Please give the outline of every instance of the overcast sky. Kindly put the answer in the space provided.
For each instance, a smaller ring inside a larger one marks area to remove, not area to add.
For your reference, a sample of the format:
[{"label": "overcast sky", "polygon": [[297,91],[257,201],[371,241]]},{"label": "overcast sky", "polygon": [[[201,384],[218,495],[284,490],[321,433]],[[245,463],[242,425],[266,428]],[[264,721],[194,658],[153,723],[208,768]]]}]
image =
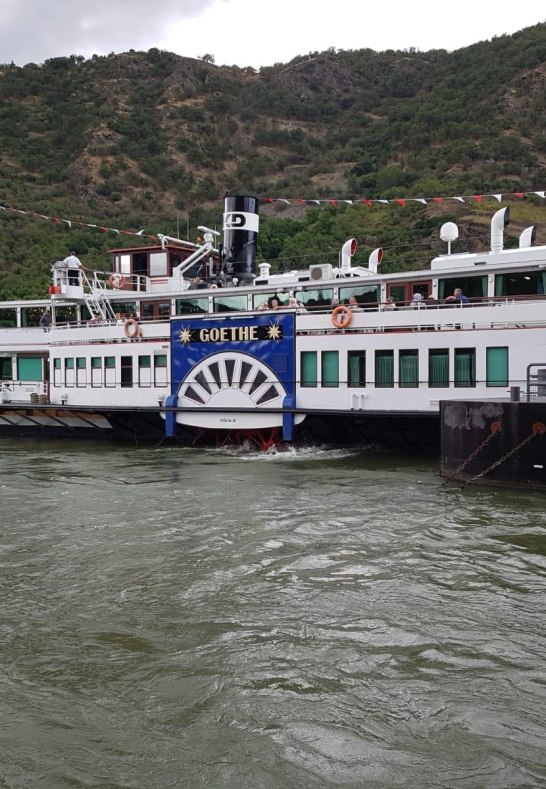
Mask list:
[{"label": "overcast sky", "polygon": [[265,66],[288,61],[296,56],[333,47],[341,50],[368,48],[376,50],[414,48],[424,51],[435,48],[455,49],[546,21],[546,0],[459,0],[453,3],[437,0],[0,0],[0,62],[22,65],[58,56],[104,54],[157,47],[191,58],[212,54],[217,65]]}]

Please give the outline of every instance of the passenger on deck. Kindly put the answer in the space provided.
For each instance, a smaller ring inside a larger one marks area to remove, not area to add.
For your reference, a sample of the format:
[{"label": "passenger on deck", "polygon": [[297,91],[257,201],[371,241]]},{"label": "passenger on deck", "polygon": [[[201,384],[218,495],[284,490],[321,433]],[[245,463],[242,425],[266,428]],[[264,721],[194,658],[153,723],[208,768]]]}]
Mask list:
[{"label": "passenger on deck", "polygon": [[362,309],[359,303],[354,295],[349,296],[348,304],[349,308],[353,311],[362,311]]},{"label": "passenger on deck", "polygon": [[269,308],[275,310],[279,309],[281,305],[280,304],[278,299],[277,298],[273,298],[270,300],[270,304]]},{"label": "passenger on deck", "polygon": [[446,302],[458,302],[466,304],[470,303],[470,299],[464,294],[461,288],[455,288],[453,294],[445,299]]},{"label": "passenger on deck", "polygon": [[414,292],[412,297],[411,304],[412,307],[417,308],[421,306],[422,300],[422,294],[419,292]]},{"label": "passenger on deck", "polygon": [[392,296],[389,296],[386,301],[383,305],[383,310],[388,310],[388,311],[397,309],[397,306]]},{"label": "passenger on deck", "polygon": [[288,301],[288,307],[297,309],[299,313],[300,312],[307,312],[306,308],[300,303],[299,303],[295,297],[290,297]]},{"label": "passenger on deck", "polygon": [[49,328],[52,322],[52,314],[50,308],[46,308],[46,309],[40,317],[39,324],[45,332]]},{"label": "passenger on deck", "polygon": [[70,251],[72,252],[62,261],[68,270],[67,273],[68,285],[74,285],[78,286],[80,283],[80,270],[82,267],[81,260],[76,256],[74,251]]},{"label": "passenger on deck", "polygon": [[269,306],[267,301],[264,301],[263,303],[259,305],[258,310],[260,311],[264,311],[269,309]]}]

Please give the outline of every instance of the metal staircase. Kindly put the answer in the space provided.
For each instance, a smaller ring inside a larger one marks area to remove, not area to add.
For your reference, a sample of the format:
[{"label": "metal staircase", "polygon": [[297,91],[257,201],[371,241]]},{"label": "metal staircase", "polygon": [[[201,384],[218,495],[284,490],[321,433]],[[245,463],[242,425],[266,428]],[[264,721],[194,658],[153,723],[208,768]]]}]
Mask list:
[{"label": "metal staircase", "polygon": [[115,321],[115,314],[112,308],[110,301],[106,296],[106,289],[104,283],[94,275],[91,282],[85,272],[86,271],[80,270],[81,281],[85,303],[90,313],[92,319],[97,319],[103,321]]}]

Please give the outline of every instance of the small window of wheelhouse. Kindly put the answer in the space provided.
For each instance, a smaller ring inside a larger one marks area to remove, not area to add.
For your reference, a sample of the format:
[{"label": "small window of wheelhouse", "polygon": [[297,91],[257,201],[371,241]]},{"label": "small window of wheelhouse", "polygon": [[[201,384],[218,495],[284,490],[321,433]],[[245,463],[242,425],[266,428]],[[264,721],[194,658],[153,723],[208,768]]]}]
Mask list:
[{"label": "small window of wheelhouse", "polygon": [[156,276],[166,276],[168,273],[168,259],[166,250],[159,252],[151,252],[149,258],[149,272],[151,277]]},{"label": "small window of wheelhouse", "polygon": [[120,254],[116,254],[114,257],[114,269],[116,273],[120,273],[126,275],[131,274],[131,255],[128,253],[124,253]]}]

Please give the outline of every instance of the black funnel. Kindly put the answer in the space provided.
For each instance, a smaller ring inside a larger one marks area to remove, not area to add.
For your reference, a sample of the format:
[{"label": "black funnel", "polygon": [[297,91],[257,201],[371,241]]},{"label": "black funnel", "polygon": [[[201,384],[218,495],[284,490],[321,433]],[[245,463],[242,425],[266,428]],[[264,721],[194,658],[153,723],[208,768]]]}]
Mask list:
[{"label": "black funnel", "polygon": [[225,208],[223,226],[224,269],[228,274],[238,278],[239,282],[244,283],[252,282],[256,275],[256,254],[257,236],[259,227],[258,206],[258,199],[250,196],[226,196],[225,201]]}]

